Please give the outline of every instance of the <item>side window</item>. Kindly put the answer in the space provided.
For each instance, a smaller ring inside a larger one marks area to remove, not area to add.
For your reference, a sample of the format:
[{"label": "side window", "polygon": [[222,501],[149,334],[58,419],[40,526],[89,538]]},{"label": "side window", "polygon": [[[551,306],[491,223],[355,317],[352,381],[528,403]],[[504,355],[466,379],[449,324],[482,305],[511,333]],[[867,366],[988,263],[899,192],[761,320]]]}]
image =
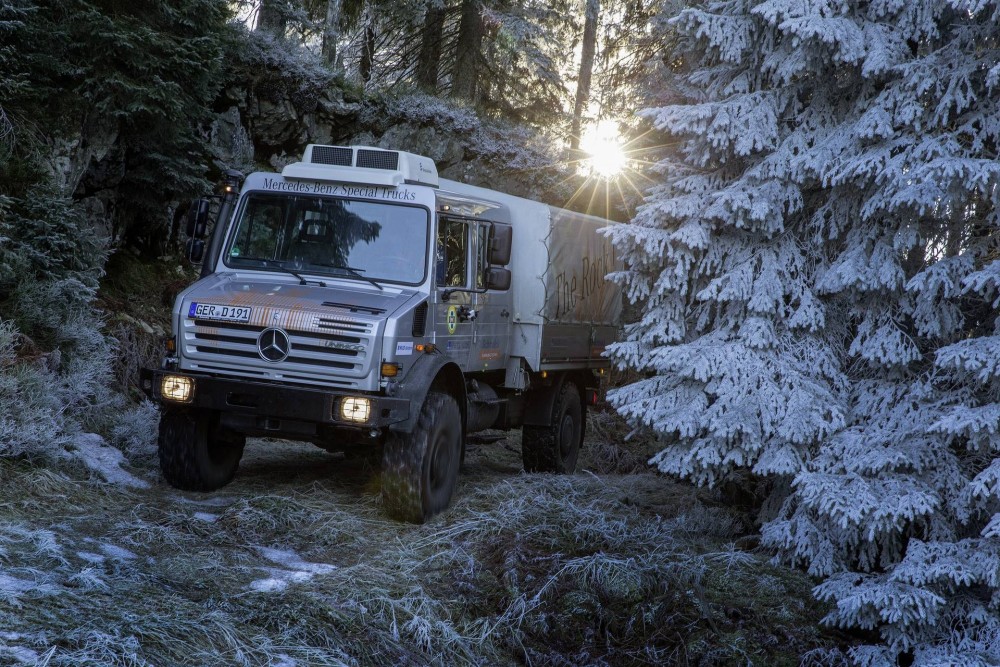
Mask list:
[{"label": "side window", "polygon": [[437,282],[438,286],[455,287],[466,287],[468,283],[467,261],[468,255],[468,224],[456,220],[442,219],[439,226],[437,242]]}]

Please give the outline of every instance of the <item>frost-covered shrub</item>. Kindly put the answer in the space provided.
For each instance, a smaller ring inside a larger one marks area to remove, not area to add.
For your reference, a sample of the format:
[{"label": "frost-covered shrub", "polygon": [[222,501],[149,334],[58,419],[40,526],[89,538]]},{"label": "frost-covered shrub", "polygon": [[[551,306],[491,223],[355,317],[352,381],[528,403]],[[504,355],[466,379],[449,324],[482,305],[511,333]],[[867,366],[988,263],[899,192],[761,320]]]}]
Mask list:
[{"label": "frost-covered shrub", "polygon": [[111,385],[115,341],[104,333],[102,320],[93,305],[97,290],[74,276],[61,279],[24,280],[15,287],[6,305],[9,315],[34,346],[45,351],[53,381],[50,391],[68,413],[83,421],[101,417],[102,407],[112,400]]},{"label": "frost-covered shrub", "polygon": [[364,126],[387,127],[400,122],[412,123],[419,125],[433,125],[445,130],[468,133],[480,128],[483,122],[475,112],[465,106],[451,103],[438,97],[418,93],[396,96],[388,95],[375,98],[363,108],[359,119]]},{"label": "frost-covered shrub", "polygon": [[156,453],[157,431],[159,416],[159,408],[149,400],[143,400],[139,405],[117,412],[115,418],[115,423],[111,430],[111,443],[123,452],[130,462],[137,463],[147,462],[155,460]]},{"label": "frost-covered shrub", "polygon": [[58,385],[55,373],[48,367],[49,358],[41,355],[29,360],[18,359],[16,350],[23,343],[23,339],[10,321],[0,320],[0,456],[40,455],[46,457],[55,456],[60,448],[69,441],[66,433],[68,425],[60,395],[52,390]]},{"label": "frost-covered shrub", "polygon": [[89,225],[84,213],[74,206],[71,199],[50,187],[42,185],[31,188],[23,197],[0,197],[0,274],[0,294],[22,282],[34,282],[72,278],[91,288],[95,288],[106,256],[106,251]]},{"label": "frost-covered shrub", "polygon": [[[435,160],[443,176],[527,196],[567,198],[571,191],[559,192],[569,174],[565,163],[555,149],[560,143],[542,131],[496,119],[480,117],[467,107],[421,93],[400,95],[385,95],[369,99],[362,108],[360,116],[361,124],[380,136],[383,147],[407,150],[430,156]],[[356,141],[370,141],[367,137]]]},{"label": "frost-covered shrub", "polygon": [[[16,293],[13,309],[20,322],[36,326],[37,339],[21,333],[11,320],[0,320],[8,343],[4,360],[0,367],[0,393],[6,394],[0,412],[7,415],[0,419],[0,451],[9,454],[33,453],[47,455],[82,427],[98,427],[107,416],[105,409],[116,400],[111,388],[111,363],[114,342],[103,334],[96,313],[86,309],[72,311],[62,310],[66,282],[52,283],[38,283]],[[48,340],[51,344],[40,347],[36,340]],[[69,280],[71,288],[79,288],[80,284]]]},{"label": "frost-covered shrub", "polygon": [[115,386],[122,391],[140,390],[138,385],[140,369],[144,367],[158,367],[162,356],[162,331],[159,336],[155,331],[151,332],[145,330],[140,323],[123,318],[109,329],[108,334],[114,341],[115,354],[111,363]]},{"label": "frost-covered shrub", "polygon": [[10,455],[31,454],[51,457],[80,428],[101,422],[105,407],[114,399],[110,388],[113,341],[103,333],[100,315],[93,306],[97,281],[105,255],[83,215],[64,197],[44,188],[37,188],[24,198],[6,198],[0,232],[7,239],[0,247],[0,264],[5,270],[0,280],[0,315],[3,361],[0,365],[0,386],[5,397],[0,408],[0,453]]},{"label": "frost-covered shrub", "polygon": [[999,272],[996,251],[1000,69],[987,45],[997,40],[1000,5],[994,1],[869,2],[711,0],[684,11],[673,21],[677,47],[664,59],[652,100],[676,100],[642,112],[673,148],[651,171],[655,181],[634,221],[609,232],[631,267],[616,276],[632,299],[649,305],[612,354],[646,376],[610,396],[623,414],[668,436],[670,444],[652,459],[662,471],[711,485],[743,470],[791,483],[791,492],[763,528],[763,540],[785,560],[825,579],[814,593],[836,605],[828,623],[879,631],[885,643],[852,652],[857,664],[998,664],[1000,656],[997,610],[1000,597],[999,477],[993,459],[1000,448],[1000,350],[995,312]]},{"label": "frost-covered shrub", "polygon": [[240,80],[251,83],[253,92],[265,99],[276,100],[287,94],[298,102],[313,102],[331,87],[335,79],[333,72],[323,64],[320,56],[294,41],[278,38],[265,30],[248,31],[241,25],[237,25],[240,36],[235,49],[236,60],[229,65],[235,70],[233,74]]}]

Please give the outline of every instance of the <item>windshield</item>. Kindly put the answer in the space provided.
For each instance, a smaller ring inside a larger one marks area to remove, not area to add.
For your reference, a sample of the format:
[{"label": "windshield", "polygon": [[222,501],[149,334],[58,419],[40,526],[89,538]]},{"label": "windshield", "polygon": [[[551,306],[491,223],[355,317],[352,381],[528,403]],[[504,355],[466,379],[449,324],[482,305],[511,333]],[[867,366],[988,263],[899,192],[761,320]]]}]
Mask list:
[{"label": "windshield", "polygon": [[247,197],[235,231],[224,254],[226,265],[235,268],[273,269],[358,279],[418,284],[424,280],[428,231],[428,212],[424,208],[406,205],[315,196],[254,193]]}]

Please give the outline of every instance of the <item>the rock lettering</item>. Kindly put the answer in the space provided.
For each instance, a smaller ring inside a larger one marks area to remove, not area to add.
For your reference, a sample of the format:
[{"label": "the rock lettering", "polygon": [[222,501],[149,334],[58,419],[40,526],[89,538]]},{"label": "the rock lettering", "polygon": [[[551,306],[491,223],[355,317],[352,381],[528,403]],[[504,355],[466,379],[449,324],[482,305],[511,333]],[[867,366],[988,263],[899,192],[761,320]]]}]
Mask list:
[{"label": "the rock lettering", "polygon": [[578,308],[593,311],[599,310],[602,306],[603,296],[607,288],[605,277],[614,267],[614,252],[610,244],[604,243],[600,249],[600,255],[596,257],[586,255],[581,258],[579,269],[571,273],[563,271],[555,276],[556,303],[555,314],[556,319],[570,313],[585,316],[589,313],[578,313]]}]

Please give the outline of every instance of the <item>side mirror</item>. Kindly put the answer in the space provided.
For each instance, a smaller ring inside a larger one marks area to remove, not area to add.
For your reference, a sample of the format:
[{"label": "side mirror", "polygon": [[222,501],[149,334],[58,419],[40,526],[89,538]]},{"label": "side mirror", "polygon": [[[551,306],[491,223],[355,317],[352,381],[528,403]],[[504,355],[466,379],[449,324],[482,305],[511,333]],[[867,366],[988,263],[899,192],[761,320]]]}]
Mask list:
[{"label": "side mirror", "polygon": [[512,277],[511,271],[505,268],[489,267],[485,273],[486,281],[486,289],[493,290],[506,291],[510,289]]},{"label": "side mirror", "polygon": [[504,266],[510,263],[512,248],[512,226],[504,223],[492,223],[491,228],[488,261],[490,265]]},{"label": "side mirror", "polygon": [[186,232],[188,237],[192,239],[202,239],[206,237],[210,203],[208,199],[199,199],[192,202],[188,211],[186,222]]},{"label": "side mirror", "polygon": [[203,261],[205,252],[205,243],[202,239],[192,238],[187,241],[186,248],[186,256],[189,261],[194,264],[198,264]]}]

